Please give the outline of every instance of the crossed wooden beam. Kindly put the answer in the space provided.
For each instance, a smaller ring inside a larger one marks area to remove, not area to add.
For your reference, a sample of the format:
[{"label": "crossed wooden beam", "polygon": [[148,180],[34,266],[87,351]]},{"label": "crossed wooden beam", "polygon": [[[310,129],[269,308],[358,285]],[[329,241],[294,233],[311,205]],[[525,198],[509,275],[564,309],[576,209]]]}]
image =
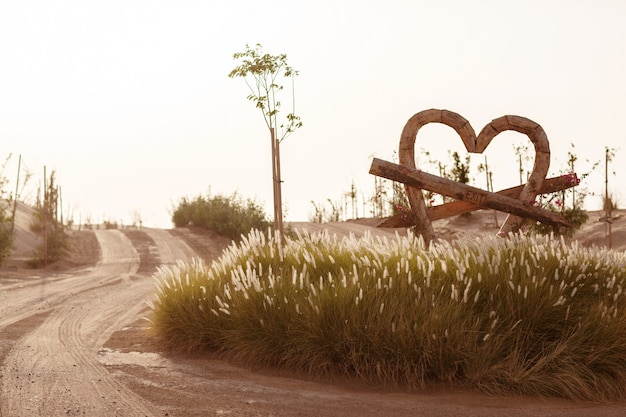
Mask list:
[{"label": "crossed wooden beam", "polygon": [[[536,206],[534,201],[522,201],[518,199],[525,186],[520,186],[507,189],[494,193],[424,172],[420,170],[374,158],[369,173],[375,175],[405,184],[418,189],[423,189],[456,199],[457,201],[434,207],[426,208],[431,221],[469,212],[483,208],[489,208],[553,225],[572,227],[565,218],[558,214]],[[545,179],[538,193],[543,194],[567,189],[575,186],[578,182],[575,176],[564,176]],[[402,214],[400,213],[382,222],[378,227],[400,227],[407,226]]]},{"label": "crossed wooden beam", "polygon": [[[508,115],[497,118],[484,126],[478,136],[467,119],[456,113],[440,109],[429,109],[414,114],[407,122],[401,134],[399,146],[399,165],[377,159],[373,160],[369,173],[403,183],[412,213],[411,219],[416,232],[428,242],[436,239],[431,220],[455,215],[481,208],[489,208],[509,213],[498,233],[503,236],[520,228],[525,219],[531,219],[554,225],[571,227],[570,223],[563,217],[558,214],[541,208],[535,205],[536,196],[543,193],[562,190],[578,184],[578,179],[567,175],[561,179],[546,179],[550,161],[550,148],[546,133],[540,125],[529,119],[520,116]],[[535,152],[533,169],[525,185],[494,193],[419,171],[415,164],[415,142],[418,131],[425,125],[430,123],[439,123],[453,128],[459,136],[468,152],[482,154],[494,138],[504,131],[514,131],[526,135],[533,145]],[[427,207],[424,200],[422,190],[426,190],[450,197],[459,201],[457,203],[445,204],[436,208]],[[392,218],[385,224],[394,224],[399,220]]]}]

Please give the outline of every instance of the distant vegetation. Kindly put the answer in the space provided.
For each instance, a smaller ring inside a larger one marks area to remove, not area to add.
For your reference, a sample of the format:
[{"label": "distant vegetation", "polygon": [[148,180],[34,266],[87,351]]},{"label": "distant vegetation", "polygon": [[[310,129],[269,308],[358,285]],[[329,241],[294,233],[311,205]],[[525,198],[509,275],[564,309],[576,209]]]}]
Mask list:
[{"label": "distant vegetation", "polygon": [[36,205],[36,217],[30,226],[31,231],[38,234],[43,237],[43,244],[34,252],[32,257],[29,261],[30,266],[36,268],[46,266],[61,259],[69,245],[69,236],[66,232],[62,216],[60,210],[60,188],[56,182],[55,171],[52,171],[49,176],[45,178],[43,194],[38,190]]},{"label": "distant vegetation", "polygon": [[256,231],[226,251],[211,267],[201,262],[183,263],[156,273],[159,286],[151,307],[152,326],[162,340],[174,348],[186,351],[203,350],[219,351],[226,357],[256,366],[268,366],[315,375],[338,374],[383,384],[398,384],[414,387],[441,382],[494,394],[523,394],[591,400],[622,399],[626,397],[626,265],[623,253],[583,248],[552,237],[515,235],[505,239],[495,237],[426,246],[423,241],[412,236],[391,240],[346,238],[340,241],[322,233],[284,239],[284,246]]},{"label": "distant vegetation", "polygon": [[[42,246],[33,251],[32,257],[28,262],[31,267],[42,267],[61,258],[69,244],[69,237],[66,232],[62,212],[60,187],[56,182],[54,169],[48,177],[44,166],[44,187],[37,190],[37,199],[35,203],[36,217],[30,225],[30,230],[44,238]],[[5,173],[7,167],[14,155],[10,154],[0,166],[0,264],[4,264],[11,254],[14,237],[16,214],[19,201],[23,201],[22,196],[33,175],[24,164],[20,155],[17,162],[17,171],[13,185],[13,192],[6,191],[9,180]]]},{"label": "distant vegetation", "polygon": [[213,196],[209,195],[205,196],[200,195],[192,199],[188,198],[182,198],[173,212],[172,221],[176,227],[194,226],[206,229],[238,241],[242,236],[247,234],[254,229],[265,231],[272,226],[260,205],[251,199],[242,199],[236,193],[229,196],[219,194]]},{"label": "distant vegetation", "polygon": [[11,217],[7,215],[8,206],[2,200],[0,208],[0,265],[3,265],[5,263],[11,252],[13,240],[13,236],[12,227]]},{"label": "distant vegetation", "polygon": [[11,252],[12,248],[14,233],[13,234],[14,228],[13,215],[10,214],[11,203],[12,197],[6,192],[6,187],[8,180],[5,174],[5,169],[12,156],[10,154],[0,166],[0,265],[4,265]]},{"label": "distant vegetation", "polygon": [[[366,191],[359,190],[353,181],[350,190],[344,193],[339,199],[333,200],[329,198],[324,202],[310,201],[313,209],[309,217],[309,221],[319,223],[344,220],[349,218],[368,217],[380,218],[395,215],[402,211],[406,217],[412,215],[403,184],[373,176],[373,188]],[[552,234],[570,237],[589,219],[584,207],[586,197],[592,194],[583,181],[600,166],[600,161],[582,161],[585,169],[581,172],[579,158],[575,152],[575,148],[572,143],[570,149],[567,153],[566,171],[559,175],[572,180],[577,186],[561,191],[537,196],[535,203],[543,208],[561,214],[574,226],[569,228],[528,221],[523,228],[526,232],[548,235]],[[465,184],[484,187],[487,191],[493,192],[493,174],[485,157],[484,162],[475,166],[477,172],[485,175],[483,184],[478,184],[478,176],[471,173],[472,166],[469,153],[462,156],[457,152],[448,152],[448,161],[436,159],[425,148],[416,153],[423,159],[421,167],[442,177]],[[521,186],[530,175],[534,158],[528,146],[514,144],[513,148],[517,161],[519,173],[519,182]],[[609,218],[611,209],[617,209],[617,204],[611,197],[608,188],[609,176],[608,163],[614,158],[616,150],[606,148],[606,181],[607,187],[603,194],[604,208]],[[425,202],[429,207],[454,200],[423,189]],[[391,160],[397,162],[395,152]]]}]

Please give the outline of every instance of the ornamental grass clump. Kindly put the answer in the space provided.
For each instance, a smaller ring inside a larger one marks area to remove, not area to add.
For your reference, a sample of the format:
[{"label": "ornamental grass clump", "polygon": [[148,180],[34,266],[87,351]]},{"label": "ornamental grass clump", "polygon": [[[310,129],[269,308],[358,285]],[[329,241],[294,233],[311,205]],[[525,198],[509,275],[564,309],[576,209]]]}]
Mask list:
[{"label": "ornamental grass clump", "polygon": [[254,230],[238,244],[233,244],[210,267],[198,260],[160,269],[156,275],[158,286],[151,307],[151,324],[161,339],[173,348],[187,350],[211,350],[247,364],[320,375],[339,374],[373,382],[418,387],[438,381],[494,394],[524,394],[593,400],[626,398],[626,332],[624,283],[626,264],[623,254],[594,248],[590,250],[554,237],[516,235],[509,238],[488,237],[428,245],[413,235],[388,240],[369,236],[339,239],[325,234],[301,234],[284,240],[282,246],[274,239]]}]

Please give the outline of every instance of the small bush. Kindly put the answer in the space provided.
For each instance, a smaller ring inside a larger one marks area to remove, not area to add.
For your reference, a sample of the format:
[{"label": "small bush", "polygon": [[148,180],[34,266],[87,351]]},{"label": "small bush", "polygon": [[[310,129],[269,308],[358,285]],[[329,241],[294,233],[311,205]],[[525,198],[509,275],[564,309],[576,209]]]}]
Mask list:
[{"label": "small bush", "polygon": [[572,208],[567,208],[563,210],[557,210],[551,209],[551,211],[560,213],[573,227],[568,227],[556,225],[551,225],[539,222],[534,223],[531,227],[531,231],[544,235],[560,235],[566,237],[570,237],[586,223],[589,217],[586,211],[579,207]]},{"label": "small bush", "polygon": [[9,221],[5,221],[0,218],[0,265],[4,265],[11,253],[13,241],[13,234],[11,231],[11,226]]},{"label": "small bush", "polygon": [[212,196],[198,196],[194,199],[183,198],[173,212],[172,221],[176,227],[183,227],[191,225],[213,231],[223,236],[238,240],[242,236],[254,229],[266,231],[271,225],[260,205],[252,200],[243,200],[236,193],[229,196],[220,195]]},{"label": "small bush", "polygon": [[[69,246],[69,235],[60,227],[55,229],[53,228],[47,231],[46,236],[47,245],[46,246],[47,250],[44,255],[44,251],[43,244],[35,250],[33,251],[31,259],[28,260],[28,265],[32,268],[39,268],[44,266],[49,263],[53,263],[60,260]],[[43,235],[43,227],[41,226],[42,233]]]},{"label": "small bush", "polygon": [[626,398],[626,260],[623,254],[599,249],[586,249],[553,237],[516,235],[506,239],[494,237],[428,245],[412,235],[392,240],[353,237],[340,240],[321,234],[286,237],[283,245],[259,232],[252,232],[238,244],[234,244],[209,267],[200,260],[162,269],[155,275],[159,283],[151,308],[152,326],[161,339],[174,348],[185,350],[213,350],[245,363],[316,374],[341,374],[372,381],[417,387],[429,383],[444,382],[495,394],[528,394],[594,400]]},{"label": "small bush", "polygon": [[[563,217],[571,224],[571,227],[545,224],[540,222],[531,223],[526,227],[532,232],[544,235],[555,235],[559,236],[570,237],[586,223],[588,219],[588,215],[583,208],[583,204],[586,197],[586,192],[582,191],[575,193],[574,187],[568,190],[558,191],[547,195],[539,196],[537,204],[549,211],[560,214]],[[562,175],[561,177],[565,184],[576,187],[580,184],[580,180],[573,171]],[[572,193],[572,199],[569,204],[565,201],[570,201],[566,196],[567,193]],[[570,161],[577,160],[575,156],[570,153]],[[583,174],[584,179],[588,174]]]},{"label": "small bush", "polygon": [[114,221],[104,220],[103,223],[105,230],[109,230],[118,229],[118,223]]}]

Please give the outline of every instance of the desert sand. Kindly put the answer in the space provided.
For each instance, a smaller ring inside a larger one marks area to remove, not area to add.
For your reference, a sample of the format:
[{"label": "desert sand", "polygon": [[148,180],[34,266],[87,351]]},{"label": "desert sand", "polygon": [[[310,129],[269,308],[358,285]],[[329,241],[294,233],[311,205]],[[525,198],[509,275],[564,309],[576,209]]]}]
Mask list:
[{"label": "desert sand", "polygon": [[[25,262],[40,242],[29,230],[31,209],[20,205],[14,253],[7,265],[0,270],[0,417],[10,417],[79,415],[94,416],[456,416],[620,416],[626,415],[626,402],[600,404],[547,398],[509,398],[493,397],[437,386],[409,392],[401,387],[385,387],[347,380],[283,374],[273,370],[245,368],[208,354],[198,355],[173,354],[160,348],[148,331],[147,304],[154,290],[152,275],[158,268],[197,256],[209,261],[216,258],[230,242],[222,237],[187,229],[95,230],[72,231],[72,249],[66,259],[43,269],[27,269]],[[505,217],[492,211],[478,211],[469,216],[436,221],[433,226],[441,239],[455,239],[495,233]],[[376,228],[377,218],[322,224],[293,223],[289,226],[314,232],[324,230],[339,236],[369,233],[392,238],[403,230]],[[591,212],[589,221],[573,237],[584,245],[608,245],[606,223],[599,221],[604,213]],[[626,223],[623,211],[615,211],[611,226],[611,250],[626,250]]]}]

